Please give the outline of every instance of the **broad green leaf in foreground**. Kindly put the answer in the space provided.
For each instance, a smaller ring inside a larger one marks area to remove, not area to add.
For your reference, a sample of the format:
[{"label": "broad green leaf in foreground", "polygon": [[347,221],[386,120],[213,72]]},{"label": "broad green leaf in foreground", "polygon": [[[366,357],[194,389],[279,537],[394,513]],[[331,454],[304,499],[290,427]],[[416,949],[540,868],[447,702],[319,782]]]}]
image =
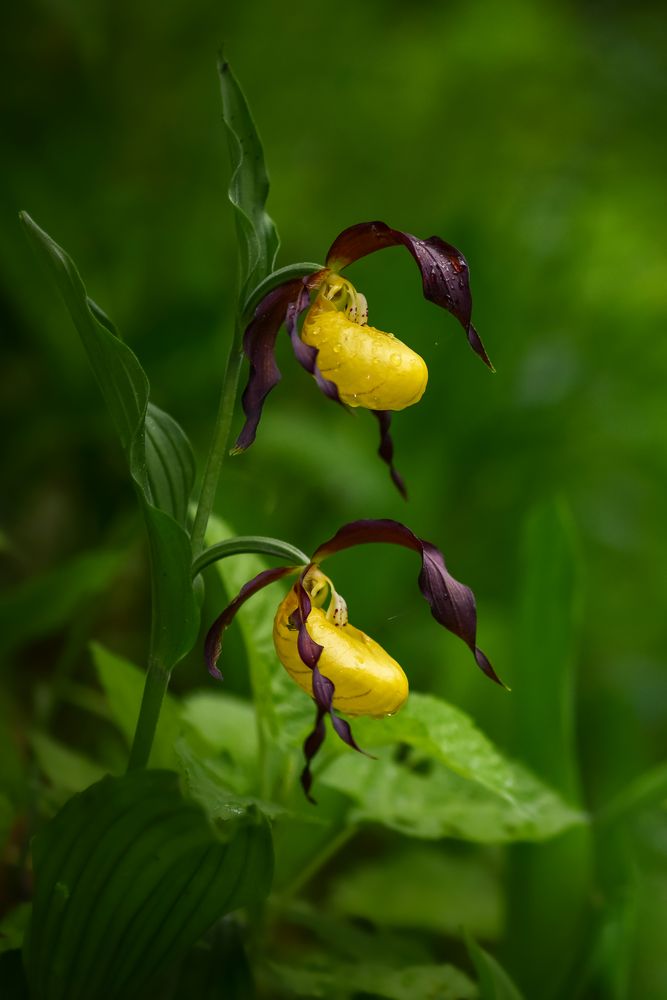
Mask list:
[{"label": "broad green leaf in foreground", "polygon": [[176,774],[166,771],[136,770],[120,778],[107,777],[71,800],[33,841],[35,888],[32,919],[24,948],[28,977],[35,1000],[87,1000],[95,996],[126,1000],[147,996],[152,978],[180,959],[215,921],[227,912],[263,898],[269,890],[272,867],[271,840],[265,821],[257,814],[248,814],[242,821],[212,827],[198,804],[182,799]]},{"label": "broad green leaf in foreground", "polygon": [[240,302],[244,303],[248,295],[273,269],[280,241],[275,226],[265,209],[269,186],[262,145],[243,93],[227,62],[221,59],[219,69],[224,121],[227,131],[232,173],[229,189],[229,199],[234,207],[241,261],[241,279]]},{"label": "broad green leaf in foreground", "polygon": [[396,716],[379,721],[363,719],[355,720],[355,736],[360,746],[373,752],[377,746],[409,747],[415,760],[398,763],[385,753],[378,762],[344,753],[318,779],[350,794],[357,804],[357,818],[377,821],[417,836],[461,836],[480,841],[542,840],[584,821],[584,817],[519,764],[504,757],[464,713],[435,696],[415,693]]},{"label": "broad green leaf in foreground", "polygon": [[466,944],[479,979],[480,1000],[522,1000],[521,994],[508,975],[496,960],[487,952],[478,945],[473,938],[466,934]]},{"label": "broad green leaf in foreground", "polygon": [[88,297],[80,276],[71,258],[24,212],[20,216],[31,243],[52,274],[78,332],[119,435],[142,507],[148,535],[152,566],[154,619],[154,654],[166,670],[172,668],[190,649],[195,640],[198,626],[198,613],[190,580],[191,546],[183,522],[192,485],[193,463],[190,447],[183,433],[173,420],[156,407],[150,405],[148,380],[136,356],[118,336],[108,317]]}]

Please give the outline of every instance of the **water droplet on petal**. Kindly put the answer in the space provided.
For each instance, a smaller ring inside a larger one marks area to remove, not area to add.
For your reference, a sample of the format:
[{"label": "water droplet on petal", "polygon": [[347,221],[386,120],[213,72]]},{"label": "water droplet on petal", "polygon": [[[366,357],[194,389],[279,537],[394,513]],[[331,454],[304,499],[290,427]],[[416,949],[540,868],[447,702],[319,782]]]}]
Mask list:
[{"label": "water droplet on petal", "polygon": [[400,354],[396,353],[392,353],[390,357],[390,361],[393,366],[397,368],[401,366],[402,360]]}]

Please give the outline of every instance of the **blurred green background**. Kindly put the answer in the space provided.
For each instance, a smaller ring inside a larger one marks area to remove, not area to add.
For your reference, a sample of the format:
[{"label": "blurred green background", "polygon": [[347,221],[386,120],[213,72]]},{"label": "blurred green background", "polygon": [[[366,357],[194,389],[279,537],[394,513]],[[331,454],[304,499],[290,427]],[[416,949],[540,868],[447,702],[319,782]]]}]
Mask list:
[{"label": "blurred green background", "polygon": [[[371,324],[395,333],[425,356],[431,376],[424,402],[394,418],[396,459],[411,492],[408,506],[394,493],[376,453],[376,425],[366,413],[348,416],[323,398],[293,359],[284,335],[279,352],[283,380],[266,405],[255,447],[227,463],[217,508],[239,533],[275,534],[309,550],[348,519],[395,516],[443,548],[452,572],[476,589],[481,643],[504,680],[517,688],[517,658],[529,661],[535,687],[549,662],[548,635],[522,650],[522,541],[531,511],[560,504],[577,553],[576,734],[587,801],[595,806],[662,757],[667,729],[665,488],[667,484],[667,244],[663,235],[667,156],[667,21],[661,4],[489,2],[263,3],[88,4],[32,1],[13,6],[2,46],[3,178],[0,193],[3,359],[0,374],[3,419],[2,576],[9,586],[31,579],[97,547],[124,552],[111,581],[83,593],[74,625],[51,624],[20,635],[7,685],[27,718],[35,685],[50,683],[50,663],[66,654],[85,678],[89,633],[140,664],[146,649],[147,579],[139,519],[117,444],[69,318],[18,227],[16,212],[24,208],[74,256],[92,297],[109,313],[150,374],[153,400],[174,415],[190,436],[202,464],[235,306],[235,242],[215,58],[223,41],[262,135],[272,186],[268,208],[283,237],[279,263],[322,259],[335,234],[354,222],[376,218],[424,237],[436,233],[463,250],[470,264],[476,324],[498,371],[493,376],[470,351],[455,320],[422,300],[418,272],[402,249],[383,251],[348,270],[368,299]],[[484,682],[464,650],[434,625],[415,587],[417,567],[407,553],[372,549],[344,554],[330,567],[357,623],[401,661],[415,689],[434,691],[466,709],[501,746],[549,772],[549,742],[528,750],[521,692],[508,696]],[[665,996],[667,977],[648,929],[667,918],[667,836],[658,823],[639,837],[638,945],[632,959],[638,996]],[[208,683],[198,649],[175,677],[177,690]],[[231,689],[246,691],[239,645],[231,638],[240,668],[225,671]],[[212,618],[222,594],[209,593],[206,614]]]}]

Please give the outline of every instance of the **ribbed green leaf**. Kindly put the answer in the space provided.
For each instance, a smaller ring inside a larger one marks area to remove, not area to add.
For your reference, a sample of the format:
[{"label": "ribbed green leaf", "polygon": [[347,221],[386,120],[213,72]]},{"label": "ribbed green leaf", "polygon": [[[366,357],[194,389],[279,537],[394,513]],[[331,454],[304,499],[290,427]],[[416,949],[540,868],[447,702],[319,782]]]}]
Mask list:
[{"label": "ribbed green leaf", "polygon": [[181,525],[185,525],[189,498],[194,484],[195,474],[195,463],[191,447],[183,431],[173,418],[149,402],[145,420],[145,433],[146,459],[150,491],[155,506],[169,514]]},{"label": "ribbed green leaf", "polygon": [[33,842],[35,893],[32,918],[25,946],[25,960],[33,996],[39,1000],[82,1000],[93,997],[130,999],[151,994],[144,992],[153,977],[184,956],[207,929],[225,913],[265,897],[271,881],[272,854],[268,827],[256,814],[248,814],[243,820],[212,828],[199,806],[182,798],[175,773],[137,770],[119,778],[107,777],[71,800]]},{"label": "ribbed green leaf", "polygon": [[466,942],[469,954],[472,960],[479,979],[480,1000],[522,1000],[522,996],[508,975],[496,960],[476,943],[472,937],[466,934]]},{"label": "ribbed green leaf", "polygon": [[219,65],[224,120],[227,130],[232,173],[229,189],[229,199],[234,207],[241,263],[241,280],[240,303],[244,304],[249,294],[273,269],[279,245],[279,239],[274,223],[265,211],[269,185],[262,146],[244,95],[227,62],[223,60]]},{"label": "ribbed green leaf", "polygon": [[89,298],[73,260],[25,212],[21,218],[33,247],[52,273],[81,339],[120,437],[144,512],[153,569],[153,597],[155,622],[154,653],[168,669],[188,652],[196,637],[199,615],[190,580],[191,548],[189,538],[183,526],[194,472],[191,449],[183,432],[169,416],[149,403],[149,383],[136,356],[118,337],[110,320]]}]

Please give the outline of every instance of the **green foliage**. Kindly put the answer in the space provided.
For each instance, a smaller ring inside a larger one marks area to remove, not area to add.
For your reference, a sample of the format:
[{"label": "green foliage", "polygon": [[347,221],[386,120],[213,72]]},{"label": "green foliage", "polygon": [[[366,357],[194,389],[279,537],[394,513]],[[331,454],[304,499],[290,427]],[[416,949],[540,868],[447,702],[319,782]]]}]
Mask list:
[{"label": "green foliage", "polygon": [[232,174],[229,190],[229,199],[234,207],[240,253],[240,304],[244,303],[250,291],[273,270],[279,246],[279,240],[275,225],[264,209],[268,194],[269,184],[261,143],[244,96],[227,62],[221,61],[219,68],[223,108],[223,118],[227,131]]},{"label": "green foliage", "polygon": [[419,847],[405,846],[380,859],[365,859],[340,875],[334,883],[328,904],[334,913],[366,921],[375,926],[429,931],[454,936],[459,933],[461,926],[486,940],[499,938],[503,925],[503,900],[499,879],[488,860],[475,853],[441,849],[420,843]]},{"label": "green foliage", "polygon": [[107,316],[89,299],[74,262],[24,211],[21,218],[31,243],[52,274],[78,332],[119,435],[144,513],[152,564],[154,629],[153,654],[168,671],[192,648],[198,627],[198,610],[194,599],[190,578],[191,553],[189,539],[183,524],[193,478],[194,467],[190,447],[184,434],[171,418],[155,407],[149,408],[149,382],[135,355],[119,338]]},{"label": "green foliage", "polygon": [[[517,694],[514,709],[516,717],[515,751],[545,780],[549,780],[564,795],[577,801],[580,787],[574,731],[574,662],[581,612],[578,551],[569,509],[562,501],[545,504],[530,513],[524,527],[514,681]],[[514,886],[510,919],[516,930],[511,953],[517,967],[521,966],[522,984],[529,995],[539,988],[545,998],[560,995],[571,965],[576,965],[587,946],[584,935],[591,921],[590,900],[593,861],[590,831],[580,827],[540,851],[529,845],[517,847],[512,854],[510,870]],[[539,927],[540,933],[529,955],[524,955],[523,941]],[[552,969],[548,982],[544,983],[544,968]],[[551,900],[546,912],[543,899]]]},{"label": "green foliage", "polygon": [[33,847],[36,888],[32,918],[25,946],[26,967],[33,994],[39,1000],[73,999],[101,995],[128,998],[143,995],[153,976],[185,955],[202,934],[226,912],[263,898],[271,880],[271,853],[269,833],[261,819],[246,816],[243,821],[212,828],[199,807],[181,798],[176,775],[163,771],[134,771],[121,778],[108,777],[70,800],[58,815],[37,835]]},{"label": "green foliage", "polygon": [[[93,642],[91,649],[93,660],[99,680],[106,696],[112,718],[122,733],[129,749],[135,731],[145,680],[145,673],[125,659]],[[162,707],[153,742],[150,759],[150,766],[168,768],[176,765],[175,744],[182,734],[184,728],[178,705],[168,693],[163,699]]]},{"label": "green foliage", "polygon": [[307,966],[274,964],[271,969],[274,984],[283,996],[316,998],[336,996],[344,1000],[358,993],[370,994],[390,1000],[414,1000],[418,997],[422,1000],[472,1000],[479,995],[472,982],[461,972],[450,965],[435,966],[420,966],[399,968],[371,963],[357,962],[351,964],[324,962]]},{"label": "green foliage", "polygon": [[471,936],[465,935],[469,954],[474,964],[479,980],[480,1000],[522,1000],[521,994],[497,960],[477,944]]},{"label": "green foliage", "polygon": [[0,650],[7,652],[28,640],[38,638],[62,626],[71,620],[86,600],[105,591],[121,566],[119,553],[99,549],[78,556],[51,571],[29,580],[4,593],[0,602]]},{"label": "green foliage", "polygon": [[355,819],[378,822],[411,835],[427,837],[457,836],[484,842],[545,839],[583,821],[584,817],[520,765],[505,758],[463,713],[436,697],[413,693],[400,713],[386,720],[356,720],[354,730],[359,744],[370,751],[389,745],[411,748],[401,763],[384,751],[377,762],[344,754],[322,774],[322,781],[353,797],[356,805]]}]

